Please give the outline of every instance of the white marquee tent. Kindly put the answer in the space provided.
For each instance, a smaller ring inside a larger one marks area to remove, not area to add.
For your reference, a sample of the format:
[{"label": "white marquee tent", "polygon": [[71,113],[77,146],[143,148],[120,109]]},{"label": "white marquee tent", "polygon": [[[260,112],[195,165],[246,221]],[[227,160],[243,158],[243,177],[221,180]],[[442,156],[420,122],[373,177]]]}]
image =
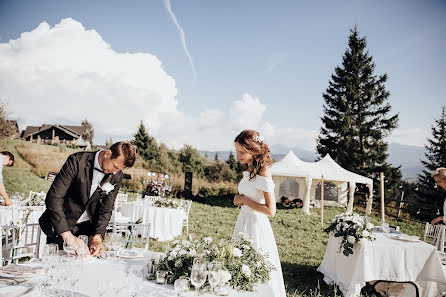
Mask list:
[{"label": "white marquee tent", "polygon": [[323,175],[325,183],[324,191],[325,197],[333,197],[332,201],[324,201],[324,205],[347,205],[347,211],[353,211],[353,199],[356,183],[360,183],[368,185],[369,191],[369,198],[367,204],[367,209],[371,208],[373,188],[373,180],[371,179],[349,171],[343,168],[332,159],[329,154],[317,162],[307,162],[300,160],[291,150],[283,159],[273,164],[271,170],[273,179],[276,185],[275,192],[276,200],[278,203],[284,194],[289,198],[303,197],[303,211],[309,215],[310,201],[315,201],[317,194],[321,191],[320,186],[320,182]]}]

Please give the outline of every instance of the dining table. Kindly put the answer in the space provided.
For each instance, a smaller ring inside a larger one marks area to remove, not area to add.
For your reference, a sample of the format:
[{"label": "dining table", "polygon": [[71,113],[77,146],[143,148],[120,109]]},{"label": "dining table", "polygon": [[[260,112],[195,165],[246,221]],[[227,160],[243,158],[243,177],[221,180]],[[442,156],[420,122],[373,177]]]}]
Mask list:
[{"label": "dining table", "polygon": [[169,241],[182,234],[183,221],[186,217],[186,213],[182,208],[159,207],[155,206],[149,201],[133,201],[131,202],[123,203],[120,208],[120,213],[124,216],[129,218],[134,222],[140,219],[142,224],[150,224],[149,234],[151,238],[154,238],[160,241]]},{"label": "dining table", "polygon": [[[82,263],[82,271],[73,291],[70,290],[69,286],[65,286],[62,290],[58,289],[58,293],[68,296],[81,297],[112,296],[131,296],[132,292],[130,288],[132,280],[128,273],[133,265],[146,265],[147,251],[139,256],[117,258],[109,257],[103,258],[87,257]],[[44,288],[39,288],[44,275],[40,274],[32,278],[27,278],[25,283],[6,285],[8,284],[1,281],[5,279],[0,276],[0,296],[11,297],[20,296],[19,292],[27,292],[26,296],[33,297],[46,297],[55,296],[55,288],[51,285]],[[145,276],[142,285],[136,295],[140,297],[173,297],[178,296],[174,289],[174,285],[165,283],[159,284],[154,280],[149,280]],[[257,286],[253,292],[230,289],[227,296],[234,297],[269,297],[272,293],[266,285],[261,284]],[[190,290],[180,295],[183,296],[195,296],[210,297],[215,296],[207,288],[206,290],[200,289],[200,295],[190,284]],[[18,265],[29,267],[38,267],[43,264],[39,261],[32,260]],[[107,290],[101,292],[104,283]],[[155,255],[160,253],[153,252]]]},{"label": "dining table", "polygon": [[317,270],[324,275],[324,281],[328,284],[338,286],[344,297],[353,297],[360,296],[361,289],[366,283],[385,282],[392,284],[398,284],[401,288],[398,296],[414,296],[427,297],[442,296],[446,291],[446,278],[444,270],[435,246],[398,232],[387,234],[380,232],[374,232],[377,240],[358,242],[354,244],[353,253],[347,257],[340,251],[341,237],[335,237],[330,234],[324,258]]}]

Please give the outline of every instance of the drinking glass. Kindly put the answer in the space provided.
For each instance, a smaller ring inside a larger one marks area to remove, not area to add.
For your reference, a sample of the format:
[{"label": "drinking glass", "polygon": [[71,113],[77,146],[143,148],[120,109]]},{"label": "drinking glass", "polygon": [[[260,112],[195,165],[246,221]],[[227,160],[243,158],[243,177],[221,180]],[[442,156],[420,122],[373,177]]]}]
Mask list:
[{"label": "drinking glass", "polygon": [[207,263],[204,259],[200,258],[195,258],[193,262],[192,270],[190,279],[192,284],[197,290],[198,295],[202,295],[199,289],[205,282],[207,277]]},{"label": "drinking glass", "polygon": [[174,285],[174,289],[177,296],[181,296],[181,293],[184,293],[189,291],[190,290],[190,286],[189,282],[190,280],[189,278],[185,276],[181,276],[179,279],[175,280]]},{"label": "drinking glass", "polygon": [[381,227],[382,227],[384,237],[388,238],[390,237],[389,232],[390,234],[390,228],[389,224],[385,223],[382,223]]},{"label": "drinking glass", "polygon": [[42,261],[45,274],[45,278],[42,287],[45,287],[49,285],[49,280],[52,275],[50,272],[53,268],[54,263],[56,262],[56,258],[58,255],[58,245],[53,243],[49,243],[51,244],[46,244],[43,250],[42,255]]},{"label": "drinking glass", "polygon": [[221,262],[213,261],[208,265],[208,280],[211,287],[212,292],[215,293],[215,286],[217,286],[219,282],[219,275],[222,268]]},{"label": "drinking glass", "polygon": [[110,240],[112,248],[114,252],[115,260],[117,259],[118,255],[118,254],[122,248],[122,243],[123,245],[122,239],[122,235],[119,233],[112,233],[110,236]]},{"label": "drinking glass", "polygon": [[63,244],[63,250],[69,254],[74,254],[75,250],[76,247],[74,246],[68,245],[66,241],[64,241]]},{"label": "drinking glass", "polygon": [[141,289],[143,281],[144,271],[144,266],[142,265],[131,265],[129,269],[129,278],[131,285],[132,296],[136,296],[139,292]]},{"label": "drinking glass", "polygon": [[158,270],[157,272],[156,270],[156,282],[159,284],[165,284],[166,281],[167,271],[162,270]]},{"label": "drinking glass", "polygon": [[74,290],[75,286],[80,279],[82,268],[82,263],[80,258],[74,257],[73,258],[70,264],[71,269],[70,270],[70,277],[71,293],[71,297],[74,297]]}]

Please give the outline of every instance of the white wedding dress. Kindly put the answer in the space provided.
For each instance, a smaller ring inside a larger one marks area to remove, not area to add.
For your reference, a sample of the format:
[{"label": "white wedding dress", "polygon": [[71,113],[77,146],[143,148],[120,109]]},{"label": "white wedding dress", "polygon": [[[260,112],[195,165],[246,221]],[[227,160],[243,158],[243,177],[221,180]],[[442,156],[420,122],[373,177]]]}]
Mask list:
[{"label": "white wedding dress", "polygon": [[[270,262],[275,266],[275,270],[270,273],[270,279],[266,285],[272,289],[270,290],[274,297],[285,297],[286,295],[279,256],[274,236],[268,217],[264,214],[254,210],[246,205],[242,205],[233,233],[234,238],[239,238],[241,232],[246,234],[253,243],[254,247],[258,250],[268,253]],[[258,175],[253,179],[249,181],[249,173],[245,171],[243,177],[238,186],[239,194],[244,195],[256,202],[263,204],[265,203],[264,192],[274,192],[274,182],[269,178]]]}]

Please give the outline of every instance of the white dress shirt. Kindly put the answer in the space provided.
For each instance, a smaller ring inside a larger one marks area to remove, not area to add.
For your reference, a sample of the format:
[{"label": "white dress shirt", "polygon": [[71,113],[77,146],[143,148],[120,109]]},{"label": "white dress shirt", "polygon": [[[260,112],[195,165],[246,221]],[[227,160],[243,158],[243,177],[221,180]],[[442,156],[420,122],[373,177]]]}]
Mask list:
[{"label": "white dress shirt", "polygon": [[[103,178],[105,174],[104,173],[97,170],[93,170],[93,175],[91,184],[90,195],[90,199],[91,197],[96,190]],[[86,210],[85,211],[77,221],[77,224],[90,220],[90,218]],[[95,156],[94,164],[94,168],[98,169],[102,171],[102,169],[99,163],[98,158],[99,154],[102,150],[98,152],[97,152]]]}]

